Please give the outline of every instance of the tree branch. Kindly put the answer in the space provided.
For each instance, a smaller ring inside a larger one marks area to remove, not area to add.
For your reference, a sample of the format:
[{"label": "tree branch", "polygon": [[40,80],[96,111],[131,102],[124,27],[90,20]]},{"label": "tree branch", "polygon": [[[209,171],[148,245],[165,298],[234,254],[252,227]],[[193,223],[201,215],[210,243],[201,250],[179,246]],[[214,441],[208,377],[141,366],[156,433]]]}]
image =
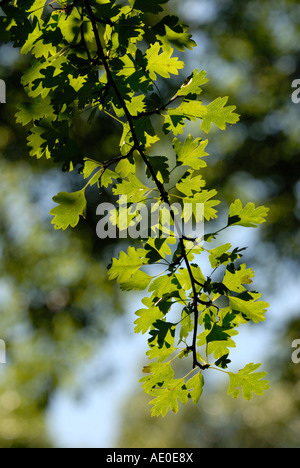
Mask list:
[{"label": "tree branch", "polygon": [[[160,197],[163,202],[168,205],[169,209],[174,225],[178,233],[180,230],[174,212],[171,207],[169,196],[163,185],[159,180],[155,172],[144,151],[144,147],[141,145],[137,136],[134,124],[134,118],[129,111],[125,101],[120,91],[119,90],[109,66],[101,41],[97,25],[97,19],[88,0],[84,0],[88,16],[91,22],[96,42],[98,57],[102,62],[107,75],[107,79],[114,91],[124,112],[129,125],[133,140],[134,145],[133,146],[132,151],[137,150],[148,169],[155,184],[160,194]],[[199,314],[198,309],[198,296],[196,288],[196,281],[193,275],[185,247],[184,240],[181,235],[179,240],[181,248],[181,254],[186,266],[190,279],[192,285],[193,297],[194,323],[194,328],[193,339],[191,348],[193,355],[193,368],[198,367],[203,370],[208,368],[210,365],[202,365],[197,359],[197,335]],[[174,96],[169,104],[175,100]]]}]

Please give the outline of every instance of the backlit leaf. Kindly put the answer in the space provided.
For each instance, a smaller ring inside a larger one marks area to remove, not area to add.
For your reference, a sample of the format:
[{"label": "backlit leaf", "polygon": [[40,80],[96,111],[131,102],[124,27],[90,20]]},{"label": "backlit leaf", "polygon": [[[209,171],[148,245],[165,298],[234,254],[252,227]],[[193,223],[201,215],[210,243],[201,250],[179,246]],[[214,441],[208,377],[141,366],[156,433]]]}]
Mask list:
[{"label": "backlit leaf", "polygon": [[204,380],[203,373],[199,372],[196,374],[185,383],[185,385],[189,391],[189,398],[192,398],[192,400],[194,404],[198,403],[199,400],[203,392]]},{"label": "backlit leaf", "polygon": [[206,167],[206,162],[201,159],[209,155],[206,151],[205,151],[209,140],[203,141],[200,137],[194,140],[192,136],[188,135],[183,145],[176,137],[173,141],[173,147],[177,156],[177,161],[179,165],[185,165],[197,170],[201,168]]},{"label": "backlit leaf", "polygon": [[246,227],[258,227],[258,225],[264,223],[266,219],[269,209],[263,206],[256,208],[254,203],[248,203],[243,209],[242,203],[238,198],[234,203],[230,205],[229,214],[228,225],[230,226],[234,225],[238,225]]},{"label": "backlit leaf", "polygon": [[230,307],[235,311],[242,313],[247,319],[251,320],[256,323],[265,321],[265,314],[269,306],[267,302],[257,300],[261,297],[261,294],[255,293],[248,293],[245,299],[238,297],[230,297]]},{"label": "backlit leaf", "polygon": [[240,394],[241,390],[244,398],[248,401],[252,399],[253,393],[262,396],[265,390],[269,389],[269,381],[261,380],[268,374],[265,372],[254,372],[261,367],[261,364],[255,364],[251,363],[247,365],[236,374],[229,372],[230,383],[228,391],[229,396],[231,394],[233,398],[237,398]]},{"label": "backlit leaf", "polygon": [[84,191],[81,191],[76,192],[72,193],[60,192],[57,196],[53,197],[53,201],[59,205],[51,210],[50,213],[54,218],[51,223],[54,224],[55,229],[67,229],[69,226],[74,227],[79,223],[80,217],[85,217],[86,205],[86,201]]},{"label": "backlit leaf", "polygon": [[109,271],[109,275],[110,279],[117,279],[117,283],[125,283],[131,280],[132,275],[134,275],[144,264],[148,264],[145,260],[145,251],[142,249],[136,249],[130,246],[128,249],[127,253],[121,251],[118,259],[114,258],[112,264]]},{"label": "backlit leaf", "polygon": [[193,94],[200,95],[202,92],[202,88],[200,87],[204,85],[209,81],[206,77],[206,72],[202,70],[202,71],[198,72],[198,70],[195,70],[192,75],[187,78],[186,82],[182,85],[180,89],[177,93],[177,95],[182,96],[188,96],[189,94]]},{"label": "backlit leaf", "polygon": [[225,107],[228,101],[228,97],[218,98],[207,106],[207,113],[203,117],[203,121],[200,128],[208,134],[210,130],[213,122],[219,129],[224,130],[226,129],[226,124],[233,124],[237,123],[239,119],[239,115],[234,112],[236,108],[235,106],[229,106]]},{"label": "backlit leaf", "polygon": [[227,267],[223,281],[223,283],[226,287],[232,291],[237,292],[242,292],[247,289],[242,285],[252,284],[252,279],[255,275],[255,274],[252,268],[247,269],[246,265],[242,263],[237,271],[233,268],[229,268]]},{"label": "backlit leaf", "polygon": [[178,70],[184,68],[184,63],[176,57],[172,57],[173,51],[171,48],[167,50],[162,50],[160,43],[156,42],[156,43],[150,46],[145,55],[147,62],[147,66],[146,68],[149,73],[152,80],[156,80],[156,74],[157,74],[165,78],[170,78],[170,74],[178,75]]}]

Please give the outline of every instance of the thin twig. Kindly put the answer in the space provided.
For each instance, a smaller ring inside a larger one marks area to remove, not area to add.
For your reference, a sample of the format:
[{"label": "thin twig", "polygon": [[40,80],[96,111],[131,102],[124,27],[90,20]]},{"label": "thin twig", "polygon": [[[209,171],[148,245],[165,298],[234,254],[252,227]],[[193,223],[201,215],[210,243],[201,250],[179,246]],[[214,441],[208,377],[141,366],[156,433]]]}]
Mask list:
[{"label": "thin twig", "polygon": [[182,96],[175,95],[169,102],[151,111],[147,111],[139,113],[137,116],[132,116],[132,119],[135,120],[141,119],[141,118],[154,115],[156,114],[160,115],[170,104],[174,102],[179,98]]}]

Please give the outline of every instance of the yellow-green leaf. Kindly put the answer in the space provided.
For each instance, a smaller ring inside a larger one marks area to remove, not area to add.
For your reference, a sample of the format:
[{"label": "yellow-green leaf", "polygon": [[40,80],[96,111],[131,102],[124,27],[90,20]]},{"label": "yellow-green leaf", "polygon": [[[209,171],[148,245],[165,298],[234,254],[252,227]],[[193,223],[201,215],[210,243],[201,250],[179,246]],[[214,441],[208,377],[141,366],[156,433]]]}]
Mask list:
[{"label": "yellow-green leaf", "polygon": [[51,223],[54,224],[55,229],[61,229],[66,230],[69,226],[74,227],[79,223],[80,217],[85,217],[86,205],[86,201],[85,194],[83,190],[77,192],[71,193],[64,192],[60,192],[57,196],[53,197],[53,201],[59,205],[50,211],[50,213],[54,218]]}]

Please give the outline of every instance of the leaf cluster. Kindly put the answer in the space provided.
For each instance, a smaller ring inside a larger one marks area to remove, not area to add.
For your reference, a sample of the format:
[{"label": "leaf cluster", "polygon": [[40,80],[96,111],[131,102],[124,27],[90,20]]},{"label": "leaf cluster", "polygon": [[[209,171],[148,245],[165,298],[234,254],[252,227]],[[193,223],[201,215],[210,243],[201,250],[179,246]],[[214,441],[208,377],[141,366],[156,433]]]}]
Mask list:
[{"label": "leaf cluster", "polygon": [[[121,230],[128,229],[138,231],[141,210],[152,202],[150,211],[155,220],[139,248],[131,246],[113,259],[109,271],[109,278],[118,282],[123,290],[146,290],[147,294],[142,301],[145,307],[136,312],[135,332],[148,334],[148,356],[150,363],[144,367],[143,388],[152,398],[152,414],[164,416],[169,409],[178,412],[178,402],[198,401],[203,391],[204,371],[214,368],[227,373],[230,380],[229,393],[237,398],[240,387],[246,400],[251,398],[253,392],[260,394],[267,388],[263,373],[254,373],[260,365],[250,364],[236,374],[228,371],[230,349],[235,347],[234,337],[238,334],[238,327],[250,321],[257,323],[264,321],[268,304],[260,299],[260,294],[250,289],[255,272],[240,262],[243,250],[228,244],[211,247],[222,230],[235,226],[256,227],[265,221],[269,209],[249,203],[244,207],[238,199],[229,208],[227,225],[215,232],[206,233],[203,239],[174,234],[169,225],[177,229],[178,215],[186,221],[193,220],[197,223],[217,219],[217,190],[207,190],[203,174],[206,165],[208,136],[213,127],[223,131],[240,120],[235,107],[228,104],[228,97],[220,97],[207,104],[199,98],[207,81],[205,70],[194,70],[173,95],[164,96],[163,82],[184,69],[184,62],[176,56],[176,50],[182,52],[195,46],[187,27],[176,17],[167,15],[161,18],[163,7],[169,0],[131,0],[125,5],[113,0],[88,0],[57,3],[60,7],[54,7],[41,0],[18,0],[2,6],[5,16],[0,18],[3,38],[13,41],[23,54],[31,54],[33,60],[21,80],[29,100],[18,107],[17,122],[29,126],[28,143],[31,156],[48,158],[60,163],[65,170],[80,169],[86,184],[80,191],[73,193],[59,193],[53,200],[58,204],[51,212],[55,229],[75,227],[86,211],[85,189],[93,185],[112,190],[112,194],[122,197],[113,223]],[[120,125],[119,155],[103,163],[87,158],[71,137],[72,123],[77,114],[90,111],[90,122],[97,112],[104,112]],[[171,155],[160,155],[155,148],[160,139],[160,130],[172,137]],[[185,358],[191,360],[191,371],[184,377],[177,377],[171,364]],[[184,136],[190,122],[198,122],[200,137]],[[208,254],[211,270],[204,275],[200,266],[202,253]],[[151,273],[153,265],[160,266],[160,273],[154,277]],[[223,280],[214,280],[217,270]],[[126,222],[120,214],[122,210],[126,212]],[[144,173],[139,170],[141,160],[144,166]],[[152,21],[146,22],[147,15],[152,15]]]}]

